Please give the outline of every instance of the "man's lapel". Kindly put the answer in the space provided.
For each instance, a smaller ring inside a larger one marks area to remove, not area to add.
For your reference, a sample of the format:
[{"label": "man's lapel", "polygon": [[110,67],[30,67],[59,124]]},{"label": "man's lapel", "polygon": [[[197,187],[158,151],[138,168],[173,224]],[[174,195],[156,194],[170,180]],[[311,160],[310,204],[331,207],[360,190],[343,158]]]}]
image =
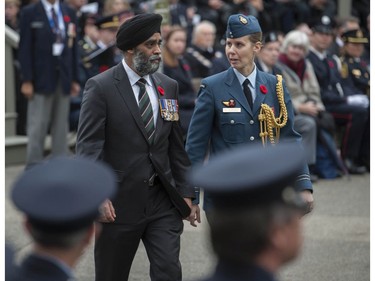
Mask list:
[{"label": "man's lapel", "polygon": [[[150,75],[153,82],[154,89],[158,96],[158,102],[159,104],[159,99],[163,98],[160,92],[159,93],[159,89],[163,89],[164,96],[167,93],[164,93],[165,89],[165,87],[163,86],[161,81],[157,75],[153,74],[151,75]],[[163,119],[161,118],[160,105],[159,107],[159,111],[157,115],[157,118],[155,132],[154,142],[156,142],[161,131],[163,126]]]},{"label": "man's lapel", "polygon": [[[147,131],[146,133],[145,127],[139,109],[137,102],[134,96],[134,94],[127,75],[121,62],[115,67],[113,76],[115,81],[114,83],[118,90],[118,91],[122,98],[129,111],[133,117],[135,122],[141,131],[146,140],[148,140]],[[123,121],[126,122],[126,120]]]}]

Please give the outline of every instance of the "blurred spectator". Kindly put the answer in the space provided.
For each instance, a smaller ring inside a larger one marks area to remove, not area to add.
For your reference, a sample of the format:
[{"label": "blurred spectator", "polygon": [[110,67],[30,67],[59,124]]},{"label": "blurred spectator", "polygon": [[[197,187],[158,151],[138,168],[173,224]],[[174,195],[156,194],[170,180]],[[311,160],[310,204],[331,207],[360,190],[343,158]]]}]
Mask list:
[{"label": "blurred spectator", "polygon": [[194,78],[204,78],[208,76],[210,72],[210,68],[212,67],[212,62],[214,58],[219,58],[225,55],[220,51],[215,48],[215,38],[216,30],[215,25],[211,22],[207,21],[203,21],[195,26],[193,31],[192,38],[192,42],[191,46],[187,48],[186,58],[192,70],[192,74]]},{"label": "blurred spectator", "polygon": [[256,17],[262,27],[262,32],[266,33],[274,29],[280,28],[276,24],[277,19],[275,15],[274,10],[268,3],[262,0],[234,0],[233,3],[232,13],[239,13],[247,15],[252,15]]},{"label": "blurred spectator", "polygon": [[224,39],[220,37],[224,35],[226,28],[226,23],[228,18],[232,13],[231,1],[228,1],[229,3],[223,0],[195,0],[196,5],[197,9],[197,14],[199,14],[201,22],[208,21],[214,24],[216,28],[214,30],[217,43]]},{"label": "blurred spectator", "polygon": [[[14,75],[15,79],[16,105],[17,118],[16,125],[16,135],[26,135],[26,130],[27,108],[27,99],[22,95],[20,91],[21,83],[20,71],[20,67],[18,59],[18,48],[12,48],[13,56]],[[5,24],[12,29],[17,32],[19,32],[19,16],[21,1],[19,0],[5,0]]]},{"label": "blurred spectator", "polygon": [[178,25],[186,29],[187,33],[187,45],[190,45],[191,39],[191,35],[193,30],[194,24],[198,17],[200,21],[200,16],[196,14],[196,8],[192,5],[188,5],[178,0],[170,0],[169,3],[170,3],[169,8],[170,6],[170,23],[173,27],[173,25]]},{"label": "blurred spectator", "polygon": [[327,16],[332,19],[335,17],[337,11],[336,10],[336,2],[333,0],[309,0],[308,2],[309,10],[308,8],[309,13],[305,19],[305,22],[307,18],[310,22],[315,22],[322,18],[322,16]]},{"label": "blurred spectator", "polygon": [[78,95],[80,90],[78,75],[78,54],[75,12],[65,4],[57,0],[41,0],[22,9],[20,20],[20,30],[19,59],[21,67],[22,80],[21,91],[28,99],[27,128],[28,138],[26,168],[43,160],[45,138],[49,128],[51,133],[52,141],[52,156],[67,154],[67,141],[69,106],[69,95]]},{"label": "blurred spectator", "polygon": [[276,66],[279,56],[280,52],[281,43],[277,32],[271,32],[264,34],[263,38],[262,47],[258,54],[257,54],[255,62],[259,70],[275,75],[277,74],[281,74],[281,70]]},{"label": "blurred spectator", "polygon": [[[307,35],[301,31],[296,30],[290,32],[286,35],[282,45],[281,52],[277,66],[282,70],[282,75],[290,94],[295,111],[295,128],[302,136],[304,146],[307,156],[307,160],[310,170],[310,174],[314,175],[311,180],[317,179],[317,175],[323,178],[334,178],[338,177],[337,170],[343,167],[343,165],[338,157],[336,147],[331,148],[334,144],[335,124],[332,115],[326,111],[320,96],[320,87],[315,74],[313,66],[306,57],[309,51],[310,42]],[[321,162],[316,166],[317,160],[317,149],[321,147],[326,153],[323,158],[323,151],[319,155],[319,161],[330,161],[333,164],[329,167],[325,166],[326,170],[331,168],[330,173],[327,171],[321,171]]]},{"label": "blurred spectator", "polygon": [[272,9],[276,15],[277,21],[278,26],[274,27],[281,31],[285,34],[292,30],[299,24],[306,21],[308,17],[309,12],[309,8],[305,0],[268,0],[268,8]]},{"label": "blurred spectator", "polygon": [[178,101],[180,117],[180,123],[183,130],[183,136],[186,140],[186,135],[194,109],[196,96],[192,82],[191,68],[183,56],[186,48],[186,39],[187,37],[185,29],[179,26],[173,26],[164,37],[164,46],[162,50],[163,62],[163,73],[176,80],[179,85],[179,92]]},{"label": "blurred spectator", "polygon": [[[364,52],[364,45],[368,43],[368,40],[360,29],[353,30],[350,30],[342,34],[342,38],[344,42],[343,55],[341,58],[342,65],[341,72],[343,83],[342,83],[344,90],[348,95],[353,97],[355,96],[366,97],[367,102],[370,95],[370,78],[369,65],[361,58]],[[360,153],[358,156],[361,164],[365,165],[368,170],[370,169],[370,116],[369,104],[368,106],[368,118],[365,124],[365,131],[362,137],[362,143]]]},{"label": "blurred spectator", "polygon": [[318,21],[312,29],[313,33],[311,36],[311,46],[308,58],[313,65],[321,90],[321,97],[327,111],[331,112],[335,120],[337,125],[344,125],[346,129],[344,135],[340,140],[341,150],[341,155],[349,172],[353,174],[362,174],[366,172],[366,167],[361,164],[359,157],[365,153],[366,147],[362,145],[365,141],[364,136],[367,136],[369,112],[368,109],[369,102],[367,96],[359,93],[352,93],[344,90],[342,86],[343,81],[339,72],[337,62],[327,51],[333,40],[332,31],[332,26],[327,21]]},{"label": "blurred spectator", "polygon": [[87,13],[83,13],[80,19],[80,26],[81,34],[78,36],[81,38],[78,42],[79,56],[80,57],[79,64],[79,80],[81,88],[80,94],[76,96],[70,98],[69,131],[76,131],[78,126],[79,115],[81,106],[83,90],[85,85],[86,81],[93,76],[99,73],[99,67],[96,62],[97,56],[93,53],[99,49],[97,42],[99,38],[99,34],[97,26],[95,24],[96,17]]},{"label": "blurred spectator", "polygon": [[352,15],[358,18],[360,24],[360,28],[366,32],[369,32],[370,30],[368,27],[368,17],[370,14],[370,0],[357,0],[351,2],[352,6],[352,10],[351,11]]},{"label": "blurred spectator", "polygon": [[[78,23],[80,22],[80,19],[82,15],[82,13],[80,9],[85,5],[87,4],[87,0],[64,0],[65,3],[71,8],[75,11],[77,20]],[[82,33],[79,23],[77,26],[77,32],[78,34]],[[79,35],[78,39],[82,38]]]},{"label": "blurred spectator", "polygon": [[18,31],[19,31],[19,15],[20,7],[21,3],[20,0],[5,0],[5,24],[12,28],[13,30]]},{"label": "blurred spectator", "polygon": [[329,53],[333,55],[340,56],[342,55],[342,48],[344,44],[341,37],[343,33],[349,30],[358,29],[360,28],[358,18],[352,16],[348,16],[350,17],[338,18],[336,20],[336,26],[334,35],[334,39],[328,51]]},{"label": "blurred spectator", "polygon": [[105,0],[104,4],[103,15],[103,16],[107,16],[115,14],[118,14],[124,11],[129,11],[131,8],[129,2],[126,0]]},{"label": "blurred spectator", "polygon": [[117,31],[121,23],[118,14],[103,17],[98,19],[95,24],[98,28],[98,39],[97,44],[100,49],[99,53],[95,59],[95,62],[99,68],[99,72],[102,72],[110,68],[120,62],[122,58],[121,54],[115,45]]}]

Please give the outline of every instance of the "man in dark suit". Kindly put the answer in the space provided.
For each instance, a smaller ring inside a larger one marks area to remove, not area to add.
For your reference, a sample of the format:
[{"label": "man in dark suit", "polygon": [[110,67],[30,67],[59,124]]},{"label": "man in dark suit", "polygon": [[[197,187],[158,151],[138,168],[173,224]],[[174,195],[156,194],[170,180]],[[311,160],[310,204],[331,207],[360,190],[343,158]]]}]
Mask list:
[{"label": "man in dark suit", "polygon": [[76,39],[76,19],[74,11],[58,0],[42,0],[23,8],[20,19],[20,34],[19,57],[22,79],[21,91],[28,100],[27,127],[28,140],[27,153],[27,166],[40,162],[43,158],[45,138],[49,128],[52,136],[52,156],[67,154],[67,142],[69,103],[69,95],[78,95],[80,89],[78,75],[78,55]]},{"label": "man in dark suit", "polygon": [[[332,27],[331,23],[323,20],[316,22],[312,29],[313,33],[310,37],[311,46],[308,58],[312,64],[320,86],[322,100],[326,108],[332,115],[338,125],[345,126],[345,132],[341,142],[341,156],[350,174],[362,174],[366,172],[366,168],[361,161],[361,158],[368,153],[367,146],[369,139],[367,140],[369,127],[369,100],[367,96],[361,92],[353,91],[347,87],[347,81],[341,77],[336,59],[331,55],[327,54],[327,51],[332,42]],[[348,73],[348,68],[344,65],[342,71],[347,77]]]},{"label": "man in dark suit", "polygon": [[[231,16],[228,20],[226,50],[226,54],[231,66],[228,70],[202,80],[201,86],[188,133],[186,147],[190,159],[193,165],[201,163],[205,160],[208,150],[210,155],[215,154],[224,150],[231,149],[241,144],[250,143],[259,147],[276,144],[278,136],[282,139],[292,141],[297,147],[301,145],[301,136],[293,129],[294,115],[291,99],[287,90],[283,84],[281,76],[275,76],[258,70],[254,62],[255,54],[260,51],[262,32],[256,17],[237,14]],[[307,165],[303,165],[296,181],[296,185],[312,208],[313,199],[312,192],[312,186]],[[206,215],[209,208],[209,197],[205,195],[205,205]],[[277,118],[274,124],[271,118]]]},{"label": "man in dark suit", "polygon": [[178,83],[163,74],[156,72],[161,61],[161,39],[160,28],[162,17],[156,14],[142,14],[125,21],[121,26],[117,34],[117,47],[123,51],[124,59],[120,64],[88,80],[84,92],[78,130],[77,153],[98,161],[103,161],[110,164],[118,176],[118,193],[112,202],[108,200],[103,207],[106,215],[102,221],[103,230],[95,246],[96,281],[122,281],[127,280],[132,262],[141,239],[145,246],[150,262],[150,270],[151,280],[181,280],[181,266],[179,261],[180,237],[183,230],[182,218],[187,218],[194,227],[196,220],[200,222],[198,206],[192,206],[191,201],[195,196],[194,190],[186,181],[184,176],[190,165],[189,160],[183,145],[182,130],[179,123],[178,106]]},{"label": "man in dark suit", "polygon": [[116,190],[115,173],[106,165],[89,160],[77,158],[57,157],[26,170],[15,183],[12,190],[12,199],[14,203],[25,215],[25,228],[32,239],[33,249],[22,261],[19,267],[14,270],[12,278],[6,281],[38,281],[43,280],[66,281],[74,279],[73,271],[83,252],[90,244],[95,232],[101,231],[99,225],[94,226],[94,222],[99,216],[99,208],[106,199],[112,197]]},{"label": "man in dark suit", "polygon": [[211,243],[218,259],[218,264],[213,274],[205,281],[275,281],[278,273],[282,266],[297,257],[302,245],[302,230],[301,217],[305,211],[306,206],[299,194],[290,186],[298,172],[299,168],[303,163],[303,151],[298,150],[292,143],[281,143],[277,146],[273,146],[262,149],[248,144],[215,156],[208,164],[202,167],[196,167],[192,172],[190,178],[192,183],[201,187],[210,194],[213,202],[210,232]]}]

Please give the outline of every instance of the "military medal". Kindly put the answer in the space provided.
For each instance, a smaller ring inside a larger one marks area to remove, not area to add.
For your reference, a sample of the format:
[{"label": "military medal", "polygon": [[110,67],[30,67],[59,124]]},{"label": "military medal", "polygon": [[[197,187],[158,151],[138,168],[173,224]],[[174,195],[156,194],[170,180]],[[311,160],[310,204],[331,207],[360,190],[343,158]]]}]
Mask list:
[{"label": "military medal", "polygon": [[179,120],[178,105],[178,101],[174,99],[159,99],[160,110],[161,116],[165,121],[177,121]]}]

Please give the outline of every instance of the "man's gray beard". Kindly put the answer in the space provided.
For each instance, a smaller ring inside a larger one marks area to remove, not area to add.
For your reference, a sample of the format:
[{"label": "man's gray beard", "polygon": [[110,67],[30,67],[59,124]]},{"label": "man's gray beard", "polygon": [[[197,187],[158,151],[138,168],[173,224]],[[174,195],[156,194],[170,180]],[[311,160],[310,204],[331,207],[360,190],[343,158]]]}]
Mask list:
[{"label": "man's gray beard", "polygon": [[161,57],[157,55],[150,56],[148,59],[147,57],[143,52],[136,50],[133,59],[133,64],[136,71],[140,76],[143,76],[154,73],[158,70],[160,63],[152,63],[151,61],[155,59],[159,59]]}]

